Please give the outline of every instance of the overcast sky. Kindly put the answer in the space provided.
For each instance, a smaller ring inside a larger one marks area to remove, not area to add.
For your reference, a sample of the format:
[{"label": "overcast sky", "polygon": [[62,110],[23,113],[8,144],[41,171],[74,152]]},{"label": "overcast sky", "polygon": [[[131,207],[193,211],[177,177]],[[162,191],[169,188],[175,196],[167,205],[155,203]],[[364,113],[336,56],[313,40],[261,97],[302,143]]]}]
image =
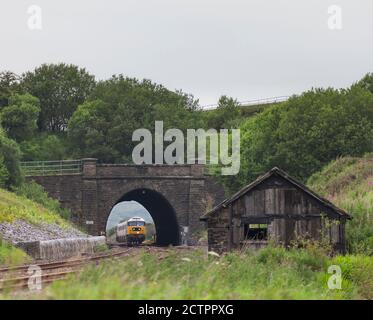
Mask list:
[{"label": "overcast sky", "polygon": [[[241,101],[259,98],[294,94],[313,87],[328,86],[345,87],[361,78],[366,72],[373,72],[373,0],[173,0],[67,0],[61,1],[39,0],[0,0],[0,70],[10,70],[19,73],[30,70],[43,63],[67,62],[85,67],[99,79],[105,79],[116,73],[139,78],[148,78],[171,89],[180,89],[200,99],[201,105],[214,104],[223,93]],[[328,28],[328,9],[329,5],[339,5],[342,10],[342,29],[332,30]],[[32,30],[27,26],[30,15],[27,11],[30,5],[38,5],[42,10],[42,30]]]},{"label": "overcast sky", "polygon": [[120,223],[120,222],[130,218],[136,216],[142,217],[147,223],[154,223],[153,219],[149,213],[142,205],[135,201],[125,201],[117,204],[113,208],[108,219],[106,229],[108,230]]}]

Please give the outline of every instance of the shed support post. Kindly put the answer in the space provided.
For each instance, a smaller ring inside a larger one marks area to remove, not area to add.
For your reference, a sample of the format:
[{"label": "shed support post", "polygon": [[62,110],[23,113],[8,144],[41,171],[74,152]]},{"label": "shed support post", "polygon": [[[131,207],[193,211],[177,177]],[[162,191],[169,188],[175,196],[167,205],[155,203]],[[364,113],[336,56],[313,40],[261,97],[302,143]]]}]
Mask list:
[{"label": "shed support post", "polygon": [[233,206],[231,205],[229,206],[228,221],[228,249],[229,251],[232,250],[233,232],[232,217],[233,219]]}]

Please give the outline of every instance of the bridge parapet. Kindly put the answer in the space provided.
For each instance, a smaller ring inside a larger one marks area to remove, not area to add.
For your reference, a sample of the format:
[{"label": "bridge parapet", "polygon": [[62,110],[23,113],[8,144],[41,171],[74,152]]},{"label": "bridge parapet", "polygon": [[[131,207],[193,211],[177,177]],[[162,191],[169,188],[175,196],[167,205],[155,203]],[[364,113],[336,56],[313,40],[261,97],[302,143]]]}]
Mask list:
[{"label": "bridge parapet", "polygon": [[122,164],[97,164],[97,177],[106,177],[121,176],[138,177],[142,176],[144,177],[148,176],[157,177],[168,177],[166,176],[174,177],[202,177],[204,174],[204,165],[145,165]]},{"label": "bridge parapet", "polygon": [[100,164],[96,158],[85,158],[84,159],[74,160],[39,161],[27,161],[21,162],[21,169],[25,176],[45,176],[68,175],[82,175],[85,177],[94,177],[98,178],[103,177],[122,177],[126,176],[131,177],[149,176],[156,177],[202,177],[205,173],[205,166],[201,164],[170,165],[164,164],[145,165],[125,164]]}]

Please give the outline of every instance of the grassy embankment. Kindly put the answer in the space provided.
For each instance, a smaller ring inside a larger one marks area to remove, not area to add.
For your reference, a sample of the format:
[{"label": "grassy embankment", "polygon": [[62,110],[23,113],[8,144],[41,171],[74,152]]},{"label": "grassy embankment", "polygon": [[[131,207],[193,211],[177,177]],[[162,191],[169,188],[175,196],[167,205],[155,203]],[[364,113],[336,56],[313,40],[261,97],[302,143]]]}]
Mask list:
[{"label": "grassy embankment", "polygon": [[[371,254],[372,231],[373,183],[373,160],[361,159],[343,158],[327,166],[321,173],[314,176],[309,181],[311,186],[328,197],[334,202],[351,213],[355,217],[348,225],[348,235],[352,252],[345,256],[327,256],[325,248],[310,243],[307,248],[286,250],[282,248],[269,247],[258,252],[235,252],[220,257],[208,255],[202,252],[172,251],[165,256],[152,253],[144,253],[122,261],[108,262],[99,266],[89,267],[83,273],[68,280],[55,283],[45,291],[34,297],[41,298],[64,299],[373,299],[373,260]],[[342,271],[342,289],[330,290],[327,285],[330,275],[327,269],[332,265],[338,265]]]},{"label": "grassy embankment", "polygon": [[[23,220],[34,225],[39,225],[42,223],[56,224],[63,228],[67,228],[71,225],[64,219],[60,216],[66,212],[59,209],[59,203],[51,199],[42,191],[41,187],[34,184],[25,184],[16,190],[16,193],[10,192],[0,188],[0,223],[5,222],[11,223],[17,220]],[[0,265],[11,265],[23,263],[30,259],[23,251],[18,249],[3,241],[0,239]]]},{"label": "grassy embankment", "polygon": [[0,266],[4,265],[8,266],[13,265],[18,265],[23,264],[31,260],[31,258],[23,251],[5,242],[4,243],[0,237]]},{"label": "grassy embankment", "polygon": [[373,159],[371,154],[361,158],[344,157],[334,161],[324,168],[321,172],[314,175],[309,179],[308,184],[312,189],[321,194],[338,206],[344,209],[352,215],[353,219],[348,222],[346,228],[347,237],[349,244],[349,252],[357,254],[373,255]]}]

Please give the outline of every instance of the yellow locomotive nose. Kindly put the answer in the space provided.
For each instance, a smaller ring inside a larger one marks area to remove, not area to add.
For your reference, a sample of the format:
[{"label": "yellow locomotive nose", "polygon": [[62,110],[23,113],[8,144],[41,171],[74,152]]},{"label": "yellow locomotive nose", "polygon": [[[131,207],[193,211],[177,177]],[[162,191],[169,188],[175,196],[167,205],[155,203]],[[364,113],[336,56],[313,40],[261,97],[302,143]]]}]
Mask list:
[{"label": "yellow locomotive nose", "polygon": [[128,232],[130,234],[144,234],[145,232],[145,228],[140,226],[135,226],[137,227],[131,227],[127,229],[129,229]]}]

